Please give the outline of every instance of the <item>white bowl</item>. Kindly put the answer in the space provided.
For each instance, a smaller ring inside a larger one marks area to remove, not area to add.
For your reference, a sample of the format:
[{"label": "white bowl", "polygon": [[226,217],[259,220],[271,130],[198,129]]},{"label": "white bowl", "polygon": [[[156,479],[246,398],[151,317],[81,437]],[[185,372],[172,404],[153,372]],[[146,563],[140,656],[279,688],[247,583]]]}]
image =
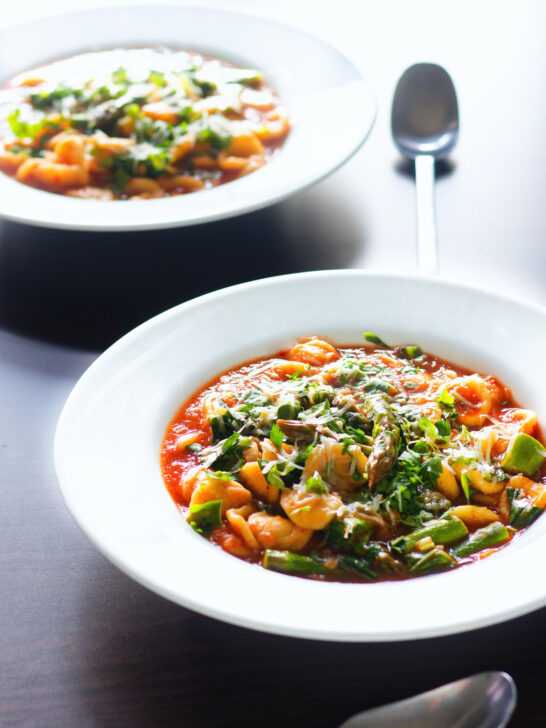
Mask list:
[{"label": "white bowl", "polygon": [[207,8],[170,5],[144,6],[139,5],[86,10],[31,22],[0,30],[0,64],[3,80],[50,60],[94,49],[160,45],[204,52],[244,66],[260,68],[288,108],[293,127],[280,153],[270,164],[250,175],[210,190],[170,198],[141,201],[105,201],[76,199],[34,189],[0,173],[0,215],[15,221],[50,227],[85,230],[140,230],[182,226],[220,219],[262,208],[285,198],[325,177],[345,162],[362,144],[370,131],[375,117],[375,101],[369,86],[351,62],[332,46],[302,31],[257,17]]},{"label": "white bowl", "polygon": [[362,342],[362,332],[372,330],[391,343],[417,343],[425,350],[482,373],[492,373],[509,385],[518,403],[545,414],[546,309],[522,301],[439,280],[351,271],[328,271],[285,276],[236,286],[189,301],[146,322],[111,347],[86,372],[69,397],[59,421],[55,445],[57,475],[66,504],[85,534],[113,563],[148,588],[191,609],[239,625],[293,636],[351,641],[415,639],[473,629],[523,614],[546,604],[546,583],[541,577],[546,550],[546,517],[541,517],[517,541],[487,559],[451,572],[404,581],[369,584],[324,583],[270,572],[232,557],[191,530],[179,513],[163,483],[159,462],[160,447],[167,425],[185,399],[213,376],[250,358],[273,354],[303,335],[320,334],[338,343]]}]

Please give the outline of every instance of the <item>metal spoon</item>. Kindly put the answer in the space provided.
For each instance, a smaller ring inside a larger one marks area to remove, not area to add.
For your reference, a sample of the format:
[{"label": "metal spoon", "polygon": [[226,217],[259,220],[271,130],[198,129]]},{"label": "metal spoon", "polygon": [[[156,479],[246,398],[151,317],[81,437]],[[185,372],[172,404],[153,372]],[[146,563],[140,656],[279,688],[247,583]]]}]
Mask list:
[{"label": "metal spoon", "polygon": [[515,708],[517,695],[515,683],[509,675],[503,672],[486,672],[454,682],[405,700],[357,714],[343,723],[339,728],[505,728]]},{"label": "metal spoon", "polygon": [[435,160],[447,156],[455,146],[458,137],[459,125],[457,97],[453,83],[449,75],[442,67],[435,64],[421,63],[409,67],[398,81],[393,100],[391,123],[393,141],[403,156],[415,160],[417,200],[418,254],[419,269],[422,273],[437,274],[437,252],[434,198]]}]

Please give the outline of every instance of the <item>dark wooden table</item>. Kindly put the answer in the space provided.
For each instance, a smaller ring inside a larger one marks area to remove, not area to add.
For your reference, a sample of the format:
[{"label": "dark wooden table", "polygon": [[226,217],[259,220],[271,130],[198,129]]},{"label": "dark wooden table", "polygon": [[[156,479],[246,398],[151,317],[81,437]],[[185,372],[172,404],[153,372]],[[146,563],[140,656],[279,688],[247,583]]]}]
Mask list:
[{"label": "dark wooden table", "polygon": [[[461,138],[450,164],[443,167],[437,188],[441,273],[445,276],[511,292],[545,304],[546,234],[544,191],[546,178],[544,34],[546,7],[542,2],[452,4],[449,12],[436,2],[301,2],[285,0],[272,4],[236,0],[216,4],[287,19],[340,45],[360,63],[376,86],[379,108],[376,126],[367,144],[343,169],[318,186],[268,210],[216,224],[164,232],[115,236],[39,230],[5,222],[0,225],[0,478],[0,726],[44,728],[187,726],[191,728],[301,726],[332,728],[355,711],[403,697],[481,670],[503,669],[515,676],[520,700],[511,728],[528,728],[546,724],[546,609],[501,625],[454,637],[393,644],[335,644],[265,635],[213,621],[174,605],[136,584],[99,555],[78,530],[60,499],[53,468],[52,445],[56,420],[67,395],[82,372],[107,345],[147,317],[207,290],[258,277],[319,268],[368,267],[400,271],[415,269],[415,221],[414,186],[408,168],[400,164],[389,138],[390,99],[398,75],[414,61],[431,60],[445,65],[455,79],[461,108]],[[403,620],[403,606],[393,605],[393,620]]]}]

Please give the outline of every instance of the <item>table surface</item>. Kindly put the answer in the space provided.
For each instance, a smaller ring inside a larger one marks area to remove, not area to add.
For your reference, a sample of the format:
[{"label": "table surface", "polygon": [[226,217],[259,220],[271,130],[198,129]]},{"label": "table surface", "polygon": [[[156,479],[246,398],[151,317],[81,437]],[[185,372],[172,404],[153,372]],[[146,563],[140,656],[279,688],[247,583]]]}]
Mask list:
[{"label": "table surface", "polygon": [[[450,70],[458,91],[461,119],[460,142],[438,181],[436,193],[441,275],[545,302],[546,234],[545,50],[546,3],[534,1],[444,4],[431,1],[371,3],[282,0],[272,3],[233,0],[207,4],[244,10],[293,23],[334,43],[355,59],[377,89],[378,117],[369,141],[347,165],[319,185],[267,210],[219,223],[170,231],[116,235],[45,231],[6,222],[0,223],[0,383],[3,405],[0,411],[1,488],[0,493],[0,726],[35,727],[143,726],[307,726],[331,728],[356,711],[409,695],[484,669],[508,670],[518,683],[519,703],[511,728],[537,726],[545,723],[546,609],[501,625],[454,637],[393,644],[335,644],[266,635],[221,623],[183,609],[142,588],[105,560],[86,540],[68,514],[57,488],[51,454],[57,416],[74,383],[104,348],[139,322],[197,294],[244,280],[310,269],[360,267],[409,272],[416,268],[414,181],[392,146],[389,130],[390,103],[397,78],[410,63],[433,60]],[[12,6],[2,23],[44,12],[35,0]],[[46,11],[53,12],[69,3],[51,2]]]}]

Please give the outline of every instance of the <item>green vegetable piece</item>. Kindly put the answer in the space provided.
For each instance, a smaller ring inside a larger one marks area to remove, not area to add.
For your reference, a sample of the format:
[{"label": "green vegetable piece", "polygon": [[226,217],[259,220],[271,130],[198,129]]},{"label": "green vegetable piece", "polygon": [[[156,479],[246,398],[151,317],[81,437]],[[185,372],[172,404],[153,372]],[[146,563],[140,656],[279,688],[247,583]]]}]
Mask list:
[{"label": "green vegetable piece", "polygon": [[450,550],[451,555],[457,557],[464,557],[488,547],[493,547],[501,544],[505,542],[510,538],[510,534],[503,524],[498,521],[495,521],[487,526],[477,530],[464,541]]},{"label": "green vegetable piece", "polygon": [[329,491],[321,476],[317,473],[316,477],[309,477],[306,482],[306,491],[315,493],[321,495]]},{"label": "green vegetable piece", "polygon": [[222,500],[210,501],[202,504],[191,506],[189,510],[188,521],[192,528],[202,535],[208,535],[214,527],[220,526],[222,522],[221,514]]},{"label": "green vegetable piece", "polygon": [[167,86],[167,82],[163,73],[158,71],[151,71],[148,77],[148,81],[152,83],[158,87],[163,87]]},{"label": "green vegetable piece", "polygon": [[266,474],[266,479],[269,484],[273,485],[281,491],[283,491],[285,487],[284,481],[283,481],[278,469],[278,465],[274,465],[272,469]]},{"label": "green vegetable piece", "polygon": [[400,431],[396,423],[396,418],[390,406],[389,401],[386,395],[377,393],[369,396],[365,401],[366,413],[372,415],[374,424],[373,433],[374,438],[373,447],[367,463],[367,471],[370,488],[387,476],[395,464],[398,454],[400,438]]},{"label": "green vegetable piece", "polygon": [[112,76],[112,80],[117,84],[126,84],[130,83],[129,79],[127,75],[127,71],[124,67],[120,67],[115,71],[113,72]]},{"label": "green vegetable piece", "polygon": [[526,508],[522,509],[515,516],[511,514],[510,523],[514,528],[520,529],[531,525],[543,511],[540,507],[529,505]]},{"label": "green vegetable piece", "polygon": [[[293,374],[288,377],[289,380],[294,381],[302,377],[303,375],[303,367],[299,369]],[[306,369],[309,369],[309,365],[307,365]]]},{"label": "green vegetable piece", "polygon": [[368,580],[373,580],[377,578],[376,572],[371,569],[366,559],[354,557],[356,556],[345,555],[338,559],[338,566],[342,571],[346,571],[350,573],[353,573]]},{"label": "green vegetable piece", "polygon": [[510,502],[510,524],[515,528],[522,528],[530,525],[543,511],[541,508],[532,505],[527,498],[523,496],[519,490],[507,487],[506,491]]},{"label": "green vegetable piece", "polygon": [[364,390],[371,393],[374,392],[381,392],[386,394],[393,395],[397,393],[396,388],[390,383],[380,379],[371,379],[368,383],[364,385]]},{"label": "green vegetable piece", "polygon": [[17,109],[8,115],[7,120],[14,135],[20,139],[29,138],[34,138],[45,130],[49,131],[52,133],[59,129],[59,124],[45,118],[40,120],[35,123],[30,123],[20,119],[20,110]]},{"label": "green vegetable piece", "polygon": [[194,130],[190,125],[189,130],[197,132],[198,141],[209,141],[214,148],[219,151],[228,147],[232,138],[232,126],[230,120],[218,113],[215,113],[197,122]]},{"label": "green vegetable piece", "polygon": [[272,428],[270,433],[270,437],[271,441],[276,448],[276,449],[280,451],[282,447],[283,441],[283,433],[277,423],[275,423]]},{"label": "green vegetable piece", "polygon": [[370,332],[364,332],[363,335],[367,342],[373,343],[385,348],[389,349],[390,347],[376,335],[374,333]]},{"label": "green vegetable piece", "polygon": [[430,421],[428,417],[424,416],[420,418],[418,423],[419,427],[431,442],[435,442],[438,436],[438,432],[434,424]]},{"label": "green vegetable piece", "polygon": [[223,415],[213,416],[210,420],[210,424],[213,436],[212,440],[214,444],[234,433],[235,428],[233,416],[228,411]]},{"label": "green vegetable piece", "polygon": [[424,461],[421,467],[421,472],[424,478],[428,478],[429,485],[434,488],[442,471],[442,461],[440,457],[434,456]]},{"label": "green vegetable piece", "polygon": [[[311,404],[316,405],[322,403],[326,401],[330,402],[334,399],[335,395],[335,390],[331,386],[322,384],[318,384],[315,388],[313,385],[309,393],[309,396]],[[299,410],[302,408],[298,408],[298,412]]]},{"label": "green vegetable piece", "polygon": [[222,67],[220,72],[222,81],[226,83],[257,84],[263,80],[263,75],[260,71],[253,69],[234,68]]},{"label": "green vegetable piece", "polygon": [[458,565],[456,560],[442,549],[437,548],[431,550],[423,556],[416,558],[415,562],[410,568],[410,574],[431,574],[438,571],[445,571],[453,568]]},{"label": "green vegetable piece", "polygon": [[471,482],[467,474],[463,472],[461,475],[461,486],[467,503],[470,504],[470,492]]},{"label": "green vegetable piece", "polygon": [[285,420],[296,420],[301,408],[300,408],[294,403],[285,403],[278,408],[277,413],[277,418]]},{"label": "green vegetable piece", "polygon": [[436,401],[445,409],[449,410],[453,408],[455,400],[454,396],[444,389],[441,392]]},{"label": "green vegetable piece", "polygon": [[406,359],[414,359],[419,357],[422,355],[422,351],[419,346],[413,345],[406,346],[400,347],[399,352],[400,357]]},{"label": "green vegetable piece", "polygon": [[540,467],[546,458],[546,453],[544,445],[534,438],[527,434],[523,433],[519,433],[515,438],[506,452],[501,463],[501,467],[508,473],[517,474],[521,473],[529,477],[533,475]]},{"label": "green vegetable piece", "polygon": [[439,548],[435,548],[423,555],[415,558],[415,562],[410,567],[410,573],[417,575],[442,571],[453,568],[458,565],[456,560],[444,550]]},{"label": "green vegetable piece", "polygon": [[451,427],[448,421],[444,419],[440,419],[436,421],[435,426],[438,434],[441,439],[449,440],[451,433]]},{"label": "green vegetable piece", "polygon": [[430,520],[426,525],[405,536],[401,536],[392,542],[392,548],[396,551],[407,554],[413,550],[418,541],[428,536],[433,540],[435,544],[448,544],[456,541],[468,535],[468,529],[460,519],[453,515],[440,519]]},{"label": "green vegetable piece", "polygon": [[191,452],[197,453],[202,451],[201,450],[203,449],[201,444],[197,443],[193,443],[188,445],[187,446],[186,444],[185,449]]},{"label": "green vegetable piece", "polygon": [[[325,541],[325,545],[334,546],[343,551],[360,555],[364,555],[368,549],[367,545],[373,533],[373,525],[363,520],[355,519],[349,523],[342,519],[334,518],[328,526],[325,532],[326,536]],[[347,528],[348,524],[351,528]]]},{"label": "green vegetable piece", "polygon": [[273,550],[266,550],[262,562],[263,567],[267,569],[290,574],[322,574],[330,571],[323,563],[311,557],[293,553],[289,551]]}]

